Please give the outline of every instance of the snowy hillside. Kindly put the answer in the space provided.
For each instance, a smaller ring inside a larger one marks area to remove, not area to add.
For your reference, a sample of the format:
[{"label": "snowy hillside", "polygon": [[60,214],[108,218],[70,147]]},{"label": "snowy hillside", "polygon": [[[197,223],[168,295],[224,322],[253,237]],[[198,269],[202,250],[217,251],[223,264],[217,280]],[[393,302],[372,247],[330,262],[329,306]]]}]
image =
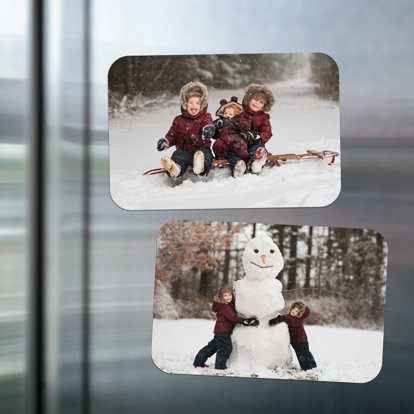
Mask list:
[{"label": "snowy hillside", "polygon": [[[175,147],[169,149],[161,153],[156,150],[156,142],[167,133],[174,117],[181,113],[177,96],[177,101],[154,110],[143,111],[135,115],[125,116],[121,119],[111,119],[109,123],[110,147],[110,189],[113,200],[121,207],[129,210],[144,209],[248,208],[253,207],[309,207],[326,206],[333,202],[340,193],[340,156],[332,166],[328,166],[329,160],[314,160],[292,161],[275,168],[266,167],[259,176],[248,174],[236,179],[231,177],[228,169],[214,169],[206,179],[200,179],[189,172],[181,185],[171,186],[171,180],[164,174],[149,176],[141,175],[147,170],[161,167],[160,160],[163,155],[171,155]],[[269,152],[274,154],[293,153],[305,153],[307,149],[340,151],[339,126],[339,108],[337,104],[322,100],[311,94],[312,86],[301,81],[292,81],[269,85],[278,100],[270,113],[273,132],[273,136],[266,146]],[[220,99],[237,95],[241,102],[243,90],[209,90],[209,111],[215,120],[214,115]]]},{"label": "snowy hillside", "polygon": [[[327,381],[361,383],[367,382],[375,378],[380,371],[382,363],[383,332],[310,325],[305,326],[309,341],[310,349],[319,367],[305,373],[298,372],[299,365],[295,356],[293,361],[294,369],[275,371],[257,367],[253,372],[249,369],[234,369],[229,365],[226,371],[214,370],[215,355],[207,361],[209,368],[194,368],[192,364],[196,353],[213,338],[213,329],[215,321],[198,319],[165,320],[153,319],[152,357],[155,365],[164,372],[170,373],[200,375],[221,375],[237,377],[249,377],[291,379],[316,379],[320,381]],[[257,329],[251,327],[245,329]]]}]

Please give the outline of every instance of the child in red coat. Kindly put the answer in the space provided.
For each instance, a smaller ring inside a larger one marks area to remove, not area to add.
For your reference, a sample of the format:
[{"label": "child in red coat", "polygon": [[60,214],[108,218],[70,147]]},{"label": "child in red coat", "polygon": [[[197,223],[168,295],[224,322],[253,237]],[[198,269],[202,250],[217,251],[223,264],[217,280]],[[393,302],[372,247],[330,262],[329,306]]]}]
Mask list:
[{"label": "child in red coat", "polygon": [[239,134],[247,144],[248,157],[240,157],[237,153],[230,151],[228,155],[229,165],[233,176],[242,176],[247,170],[258,175],[267,161],[267,152],[265,145],[272,136],[272,131],[270,121],[270,116],[266,112],[270,111],[275,102],[275,98],[272,91],[267,86],[256,84],[250,84],[245,91],[245,95],[242,102],[243,111],[240,115],[240,127],[235,131],[229,128],[228,132],[230,136],[235,133]]},{"label": "child in red coat", "polygon": [[[216,128],[214,137],[216,140],[213,145],[213,149],[216,159],[227,159],[229,151],[234,151],[240,158],[248,158],[249,156],[247,144],[243,138],[239,135],[239,131],[250,128],[250,122],[245,122],[240,125],[240,114],[243,110],[242,105],[238,103],[238,99],[236,96],[232,96],[229,102],[224,99],[220,100],[220,106],[216,113],[217,119],[214,120],[214,124]],[[233,132],[230,136],[229,130]]]},{"label": "child in red coat", "polygon": [[305,371],[316,367],[317,366],[313,356],[309,350],[309,346],[306,333],[303,326],[303,321],[310,315],[310,310],[303,301],[297,300],[292,303],[291,305],[289,314],[285,315],[279,315],[275,318],[269,320],[269,325],[272,326],[281,322],[287,323],[289,331],[291,344],[294,349],[298,359],[301,369]]},{"label": "child in red coat", "polygon": [[214,298],[212,309],[216,314],[216,323],[214,329],[214,338],[204,347],[197,353],[193,363],[194,367],[209,367],[205,364],[206,360],[217,352],[215,363],[215,369],[226,369],[226,362],[232,351],[232,347],[231,334],[236,323],[246,326],[255,326],[259,325],[259,321],[255,318],[249,318],[245,319],[238,316],[235,310],[235,305],[233,299],[233,291],[230,287],[219,288],[218,294]]},{"label": "child in red coat", "polygon": [[203,84],[199,82],[190,82],[182,87],[180,94],[180,101],[182,114],[175,117],[173,123],[165,137],[158,140],[157,145],[158,151],[162,151],[172,146],[176,146],[176,150],[171,157],[166,156],[162,157],[161,162],[163,167],[173,179],[183,175],[188,166],[192,165],[194,174],[199,175],[207,175],[211,167],[213,159],[213,155],[211,149],[211,138],[213,138],[215,130],[211,116],[207,111],[208,101],[208,96],[207,87]]}]

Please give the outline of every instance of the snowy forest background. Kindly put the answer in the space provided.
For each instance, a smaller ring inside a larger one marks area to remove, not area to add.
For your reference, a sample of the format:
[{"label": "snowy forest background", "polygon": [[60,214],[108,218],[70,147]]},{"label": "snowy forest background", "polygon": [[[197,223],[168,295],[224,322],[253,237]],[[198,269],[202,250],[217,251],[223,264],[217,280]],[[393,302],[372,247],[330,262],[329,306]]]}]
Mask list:
[{"label": "snowy forest background", "polygon": [[118,59],[111,67],[108,76],[109,98],[109,117],[116,118],[129,114],[133,114],[142,110],[157,108],[161,104],[166,104],[172,98],[176,97],[183,85],[190,81],[199,81],[204,83],[208,89],[227,89],[244,88],[251,83],[269,83],[291,79],[297,76],[304,77],[310,82],[314,84],[313,89],[314,94],[324,99],[335,101],[339,101],[339,77],[337,64],[328,56],[321,53],[306,54],[302,53],[292,54],[253,54],[154,56],[129,56]]},{"label": "snowy forest background", "polygon": [[242,253],[247,242],[259,232],[265,232],[277,243],[285,261],[285,267],[277,277],[282,283],[286,307],[282,312],[286,312],[292,300],[299,299],[305,300],[312,310],[308,324],[383,330],[385,297],[387,246],[381,234],[371,230],[328,227],[252,224],[224,222],[190,221],[177,220],[169,222],[162,227],[158,235],[155,285],[154,318],[165,319],[200,318],[213,319],[214,315],[211,309],[212,300],[220,286],[229,285],[244,276]]}]

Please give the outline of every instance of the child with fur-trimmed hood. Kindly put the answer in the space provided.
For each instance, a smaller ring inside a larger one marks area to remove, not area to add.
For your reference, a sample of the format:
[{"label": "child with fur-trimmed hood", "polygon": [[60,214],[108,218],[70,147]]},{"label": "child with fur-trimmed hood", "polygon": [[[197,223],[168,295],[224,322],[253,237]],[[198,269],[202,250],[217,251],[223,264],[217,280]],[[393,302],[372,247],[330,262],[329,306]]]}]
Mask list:
[{"label": "child with fur-trimmed hood", "polygon": [[211,116],[207,111],[208,103],[208,94],[207,87],[200,82],[190,82],[183,86],[180,92],[181,115],[176,116],[173,121],[172,125],[164,138],[159,139],[157,146],[158,151],[162,151],[173,146],[177,146],[171,157],[166,156],[162,157],[161,162],[163,167],[173,179],[183,175],[188,166],[192,165],[194,174],[201,176],[207,175],[211,167],[213,159],[213,155],[211,149],[211,138],[213,138],[215,130]]},{"label": "child with fur-trimmed hood", "polygon": [[252,83],[246,88],[242,103],[243,110],[240,116],[239,128],[236,131],[229,128],[228,132],[230,136],[235,133],[239,134],[247,144],[248,157],[240,157],[235,151],[230,151],[228,155],[229,165],[233,176],[237,177],[242,175],[247,171],[252,172],[256,174],[260,173],[267,160],[267,152],[265,145],[272,136],[272,130],[270,122],[270,117],[268,113],[271,109],[275,102],[275,98],[273,92],[266,86]]},{"label": "child with fur-trimmed hood", "polygon": [[[248,158],[249,154],[247,148],[247,144],[243,138],[239,135],[238,131],[250,128],[250,122],[247,122],[240,119],[240,114],[243,110],[242,104],[238,103],[238,99],[236,96],[232,96],[229,102],[225,99],[221,99],[219,108],[216,112],[217,119],[214,120],[214,124],[216,128],[214,137],[216,140],[213,144],[213,149],[216,159],[227,159],[229,151],[235,152],[240,158]],[[231,135],[229,130],[233,132]]]},{"label": "child with fur-trimmed hood", "polygon": [[233,291],[231,287],[224,287],[219,289],[218,294],[214,298],[212,306],[212,310],[216,313],[216,323],[214,327],[214,338],[204,347],[198,352],[194,360],[193,364],[196,369],[198,367],[205,368],[209,366],[205,364],[208,358],[217,353],[215,363],[215,369],[226,369],[226,362],[232,351],[232,347],[231,334],[236,324],[241,324],[245,326],[255,326],[259,325],[259,321],[255,318],[242,318],[238,316],[235,310]]},{"label": "child with fur-trimmed hood", "polygon": [[279,315],[275,318],[269,320],[269,325],[272,326],[281,322],[285,322],[288,326],[291,344],[294,349],[298,359],[298,361],[302,370],[308,370],[316,367],[317,366],[313,356],[310,351],[306,333],[303,326],[303,322],[310,314],[310,310],[303,301],[297,300],[291,304],[289,314],[285,315]]}]

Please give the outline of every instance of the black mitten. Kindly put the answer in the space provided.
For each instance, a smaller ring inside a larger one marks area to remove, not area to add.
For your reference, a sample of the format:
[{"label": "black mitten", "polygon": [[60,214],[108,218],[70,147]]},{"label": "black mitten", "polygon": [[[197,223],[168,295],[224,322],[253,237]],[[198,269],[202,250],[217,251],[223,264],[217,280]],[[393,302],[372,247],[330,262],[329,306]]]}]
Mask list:
[{"label": "black mitten", "polygon": [[257,145],[262,144],[261,138],[260,135],[258,135],[254,134],[254,138],[251,140],[251,144],[249,145]]},{"label": "black mitten", "polygon": [[204,127],[202,131],[202,135],[204,139],[210,139],[214,137],[215,127],[212,125],[208,125]]},{"label": "black mitten", "polygon": [[242,131],[241,130],[240,135],[244,141],[245,141],[247,145],[251,145],[251,143],[254,139],[254,134],[249,131]]},{"label": "black mitten", "polygon": [[246,326],[257,326],[259,325],[259,321],[255,318],[254,317],[252,318],[248,318],[244,320],[243,325]]},{"label": "black mitten", "polygon": [[167,139],[166,138],[162,138],[158,140],[157,145],[157,149],[158,151],[162,151],[168,148],[169,148],[169,143]]},{"label": "black mitten", "polygon": [[278,316],[274,318],[269,320],[268,324],[271,326],[275,325],[281,322],[280,319],[280,315],[278,315]]},{"label": "black mitten", "polygon": [[213,122],[215,126],[215,127],[219,129],[222,128],[224,123],[222,119],[218,118]]}]

